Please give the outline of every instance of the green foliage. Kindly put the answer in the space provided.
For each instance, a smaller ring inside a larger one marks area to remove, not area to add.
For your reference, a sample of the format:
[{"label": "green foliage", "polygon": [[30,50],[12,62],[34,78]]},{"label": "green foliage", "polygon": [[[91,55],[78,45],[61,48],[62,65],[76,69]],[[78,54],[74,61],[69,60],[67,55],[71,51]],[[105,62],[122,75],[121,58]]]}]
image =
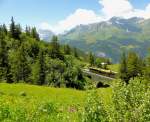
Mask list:
[{"label": "green foliage", "polygon": [[13,50],[9,53],[9,57],[10,63],[9,65],[11,65],[11,70],[10,68],[12,76],[13,77],[13,81],[17,82],[21,81],[28,82],[29,78],[28,80],[30,72],[30,68],[28,63],[27,56],[24,45],[22,45],[18,48],[20,49],[14,50]]},{"label": "green foliage", "polygon": [[130,81],[128,85],[127,85],[120,80],[116,81],[118,80],[115,81],[112,87],[113,91],[112,99],[110,103],[111,104],[108,104],[104,105],[102,101],[102,96],[100,99],[96,92],[92,93],[91,91],[90,96],[87,97],[87,103],[84,108],[84,111],[81,115],[83,121],[96,122],[104,121],[113,122],[148,122],[150,119],[150,86],[149,88],[150,83],[145,80],[142,78],[137,78],[130,80]]},{"label": "green foliage", "polygon": [[137,78],[133,80],[130,80],[129,84],[127,86],[119,81],[113,89],[114,93],[113,94],[113,103],[112,107],[111,116],[113,121],[130,121],[135,122],[133,121],[140,122],[146,122],[150,120],[150,107],[148,107],[150,103],[149,87],[149,83],[143,79]]},{"label": "green foliage", "polygon": [[50,57],[54,59],[59,58],[60,60],[64,60],[62,59],[64,58],[61,51],[60,50],[60,45],[59,45],[57,36],[53,36],[52,38],[51,45]]},{"label": "green foliage", "polygon": [[78,52],[76,47],[75,49],[74,47],[74,56],[77,58],[79,58]]},{"label": "green foliage", "polygon": [[[52,41],[49,43],[41,41],[37,32],[36,28],[31,28],[27,26],[25,32],[22,32],[21,26],[20,25],[15,23],[15,22],[12,16],[9,32],[7,29],[4,25],[0,26],[0,79],[1,81],[5,81],[9,83],[17,82],[23,82],[36,84],[41,85],[51,85],[57,87],[71,87],[79,89],[84,89],[85,84],[86,82],[84,78],[80,69],[81,67],[80,62],[78,58],[78,51],[76,48],[76,55],[75,55],[71,53],[72,50],[67,44],[64,48],[59,44],[57,36],[53,36]],[[69,59],[65,58],[67,54],[71,58]],[[72,63],[76,60],[79,63]]]},{"label": "green foliage", "polygon": [[64,52],[66,55],[70,55],[71,53],[71,49],[69,45],[65,45],[64,48]]},{"label": "green foliage", "polygon": [[102,68],[102,60],[100,58],[96,58],[95,65],[100,68]]},{"label": "green foliage", "polygon": [[95,63],[95,59],[94,55],[90,52],[89,56],[89,60],[90,66],[93,66]]},{"label": "green foliage", "polygon": [[[3,94],[1,94],[0,99],[0,121],[13,121],[11,122],[22,121],[24,122],[33,121],[39,122],[44,121],[59,121],[63,122],[70,121],[81,122],[79,121],[88,122],[131,122],[148,122],[150,119],[150,91],[149,82],[148,82],[142,78],[136,78],[133,80],[131,79],[128,85],[124,84],[121,80],[116,80],[112,86],[112,91],[111,88],[107,89],[101,89],[89,91],[88,94],[84,91],[79,91],[70,89],[60,88],[60,89],[22,84],[0,84],[0,88]],[[26,94],[26,96],[23,95]]]},{"label": "green foliage", "polygon": [[7,72],[8,68],[7,70],[8,64],[8,57],[7,44],[4,39],[4,35],[1,31],[0,36],[0,79],[2,80],[6,80],[6,76]]},{"label": "green foliage", "polygon": [[53,60],[49,57],[47,57],[46,60],[47,73],[46,82],[50,85],[58,87],[65,86],[64,77],[64,73],[66,69],[66,67],[65,63],[61,60],[55,59]]},{"label": "green foliage", "polygon": [[144,69],[144,73],[143,73],[145,78],[149,81],[150,77],[150,57],[148,57],[145,64],[146,66]]},{"label": "green foliage", "polygon": [[120,79],[124,81],[128,84],[129,79],[127,65],[127,60],[126,55],[127,54],[123,53],[121,59],[120,65],[119,74]]},{"label": "green foliage", "polygon": [[98,95],[99,94],[95,91],[91,92],[88,94],[88,96],[86,102],[87,102],[85,106],[84,112],[82,114],[82,121],[85,122],[106,122],[108,121],[107,116],[108,116],[107,113],[104,108],[104,103],[103,105],[102,101]]},{"label": "green foliage", "polygon": [[[31,37],[37,39],[35,40],[40,41],[40,38],[38,33],[35,27],[31,29],[31,33],[30,30],[30,28],[26,30],[26,34],[28,35],[31,35]],[[29,33],[30,31],[30,34]]]},{"label": "green foliage", "polygon": [[28,80],[28,79],[30,72],[30,68],[28,62],[27,56],[25,48],[25,45],[21,45],[19,49],[18,50],[18,56],[17,60],[18,72],[19,73],[18,76],[19,79],[17,80],[21,80],[27,82]]},{"label": "green foliage", "polygon": [[127,59],[127,63],[128,73],[129,77],[132,77],[133,78],[139,75],[140,74],[142,73],[139,71],[141,71],[139,66],[141,66],[140,61],[140,60],[137,54],[133,52],[129,52]]},{"label": "green foliage", "polygon": [[138,76],[143,76],[143,73],[145,68],[145,64],[144,60],[143,60],[134,52],[129,52],[127,56],[126,55],[124,52],[121,58],[120,66],[119,77],[128,84],[128,82],[132,77],[133,79]]},{"label": "green foliage", "polygon": [[45,61],[44,52],[42,51],[40,52],[39,53],[39,78],[37,82],[38,85],[43,85],[45,82],[46,73],[45,72],[46,67],[45,66]]},{"label": "green foliage", "polygon": [[11,20],[10,29],[10,36],[15,39],[20,39],[21,30],[21,26],[19,25],[20,24],[16,25],[14,20],[12,16]]}]

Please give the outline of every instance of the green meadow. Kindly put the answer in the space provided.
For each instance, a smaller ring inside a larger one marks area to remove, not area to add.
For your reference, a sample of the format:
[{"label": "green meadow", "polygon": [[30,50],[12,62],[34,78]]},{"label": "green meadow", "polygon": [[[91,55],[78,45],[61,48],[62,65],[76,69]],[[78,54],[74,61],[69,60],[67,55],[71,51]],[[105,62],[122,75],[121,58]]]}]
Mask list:
[{"label": "green meadow", "polygon": [[[82,113],[82,109],[83,109],[86,102],[87,95],[89,91],[82,91],[73,89],[63,88],[53,88],[44,86],[40,86],[23,84],[11,84],[1,83],[0,86],[0,112],[3,112],[4,116],[0,114],[0,120],[5,122],[6,121],[10,122],[16,121],[20,122],[25,121],[31,121],[35,122],[42,121],[56,121],[60,122],[64,121],[64,122],[68,121],[71,122],[75,121],[79,121],[79,114]],[[97,90],[99,95],[100,95],[105,104],[109,104],[111,100],[111,96],[112,92],[111,88],[103,88]]]}]

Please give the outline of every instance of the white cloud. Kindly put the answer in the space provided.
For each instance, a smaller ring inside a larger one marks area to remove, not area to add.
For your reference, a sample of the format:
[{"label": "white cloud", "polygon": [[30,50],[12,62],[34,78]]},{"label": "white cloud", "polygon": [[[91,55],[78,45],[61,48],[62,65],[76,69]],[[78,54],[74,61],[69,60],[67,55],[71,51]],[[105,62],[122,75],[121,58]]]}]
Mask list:
[{"label": "white cloud", "polygon": [[51,30],[56,33],[61,33],[67,30],[69,30],[74,27],[81,24],[88,24],[102,21],[108,19],[109,19],[114,16],[119,17],[129,18],[134,17],[142,17],[146,19],[150,18],[150,4],[148,4],[146,8],[144,10],[140,9],[135,9],[131,3],[130,4],[129,0],[99,0],[99,2],[102,7],[102,9],[100,9],[100,13],[98,14],[97,14],[92,10],[81,9],[77,9],[74,13],[71,14],[63,20],[60,21],[56,24],[52,26],[47,23],[46,22],[42,23],[40,27],[43,29],[47,29]]},{"label": "white cloud", "polygon": [[46,22],[42,22],[40,25],[40,29],[45,30],[51,30],[53,28]]},{"label": "white cloud", "polygon": [[99,3],[103,6],[102,11],[104,15],[108,18],[115,16],[121,16],[125,14],[127,14],[133,10],[133,8],[129,1],[125,0],[100,0]]},{"label": "white cloud", "polygon": [[65,30],[68,30],[78,25],[83,24],[88,24],[100,21],[102,20],[102,18],[94,13],[94,11],[90,10],[81,9],[77,9],[75,12],[75,13],[72,14],[66,18],[66,19],[59,22],[58,21],[58,25],[56,27],[56,32],[61,32]]},{"label": "white cloud", "polygon": [[134,8],[134,7],[130,2],[129,0],[99,0],[99,3],[103,6],[102,10],[101,10],[103,14],[106,18],[110,18],[114,16],[119,17],[129,18],[134,17],[141,17],[146,18],[144,19],[150,18],[150,4],[148,4],[146,8],[144,10],[140,9],[138,9]]},{"label": "white cloud", "polygon": [[56,25],[52,26],[51,26],[47,23],[45,22],[40,25],[44,30],[44,28],[47,29],[51,29],[56,33],[61,33],[67,30],[69,30],[74,27],[81,24],[88,24],[101,21],[103,19],[100,16],[96,15],[94,11],[90,10],[82,9],[77,9],[76,11],[63,20],[59,21]]}]

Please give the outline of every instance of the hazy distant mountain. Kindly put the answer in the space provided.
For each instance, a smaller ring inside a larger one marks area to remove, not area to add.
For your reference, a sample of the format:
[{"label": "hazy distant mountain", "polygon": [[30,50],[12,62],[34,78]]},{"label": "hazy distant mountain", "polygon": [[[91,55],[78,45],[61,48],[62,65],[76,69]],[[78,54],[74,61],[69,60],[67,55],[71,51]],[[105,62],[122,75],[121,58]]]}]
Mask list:
[{"label": "hazy distant mountain", "polygon": [[52,37],[54,34],[52,31],[48,30],[46,30],[40,29],[38,32],[40,36],[40,38],[46,41],[50,41]]},{"label": "hazy distant mountain", "polygon": [[150,20],[144,20],[143,18],[139,18],[135,17],[134,18],[126,19],[115,17],[114,17],[110,19],[110,20],[98,23],[87,25],[81,25],[74,28],[65,34],[59,36],[60,39],[62,43],[66,43],[76,47],[86,52],[93,51],[96,55],[100,56],[104,56],[109,57],[113,59],[113,61],[119,61],[120,53],[124,50],[133,50],[141,54],[141,56],[145,56],[147,52],[147,50],[150,46]]}]

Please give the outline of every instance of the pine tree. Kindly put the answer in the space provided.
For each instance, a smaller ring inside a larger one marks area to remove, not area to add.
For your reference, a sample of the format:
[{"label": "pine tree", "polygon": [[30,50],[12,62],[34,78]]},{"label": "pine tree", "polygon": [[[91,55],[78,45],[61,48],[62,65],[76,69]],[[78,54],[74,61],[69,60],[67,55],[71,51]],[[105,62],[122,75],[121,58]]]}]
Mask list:
[{"label": "pine tree", "polygon": [[7,44],[4,39],[4,34],[3,36],[4,32],[6,34],[4,30],[2,33],[0,31],[0,79],[2,80],[6,80],[7,83],[12,83],[12,76],[10,70],[10,66],[8,58],[8,53]]},{"label": "pine tree", "polygon": [[20,40],[20,36],[22,31],[21,26],[19,24],[15,26],[15,33],[14,38]]},{"label": "pine tree", "polygon": [[8,32],[7,28],[5,24],[3,24],[3,29],[5,34],[9,33]]},{"label": "pine tree", "polygon": [[23,81],[28,82],[28,78],[30,73],[30,70],[27,58],[27,54],[25,50],[25,46],[22,44],[19,49],[18,52],[18,65],[17,63],[18,67],[18,80],[19,80]]},{"label": "pine tree", "polygon": [[26,26],[26,27],[25,31],[27,36],[31,36],[31,31],[30,27]]},{"label": "pine tree", "polygon": [[78,51],[77,53],[77,48],[74,48],[74,56],[77,58],[79,58]]},{"label": "pine tree", "polygon": [[72,54],[71,53],[71,49],[69,45],[65,45],[64,48],[64,53],[68,55]]},{"label": "pine tree", "polygon": [[12,16],[10,27],[10,37],[16,39],[20,40],[18,39],[20,39],[21,30],[21,26],[19,25],[20,24],[16,25],[14,20]]},{"label": "pine tree", "polygon": [[150,58],[149,56],[146,60],[145,68],[143,72],[144,72],[144,78],[149,81],[150,77]]},{"label": "pine tree", "polygon": [[39,53],[39,80],[37,82],[38,85],[43,85],[45,82],[46,75],[45,68],[45,60],[44,53],[45,52],[41,51]]},{"label": "pine tree", "polygon": [[2,32],[6,35],[8,34],[8,32],[7,28],[5,24],[4,23],[1,27]]},{"label": "pine tree", "polygon": [[127,54],[123,53],[121,59],[119,72],[119,76],[122,81],[126,82],[127,85],[129,80],[128,74],[127,65],[127,60],[126,55]]},{"label": "pine tree", "polygon": [[53,36],[52,39],[51,44],[51,48],[50,57],[54,59],[58,58],[59,59],[63,60],[64,58],[62,54],[61,53],[60,49],[60,45],[59,45],[57,36]]},{"label": "pine tree", "polygon": [[15,36],[15,24],[13,16],[11,19],[10,30],[10,35],[13,39]]},{"label": "pine tree", "polygon": [[91,53],[93,52],[90,52],[89,57],[89,62],[91,66],[94,66],[95,62],[95,59],[93,54]]},{"label": "pine tree", "polygon": [[11,65],[8,61],[8,65],[6,71],[6,79],[7,83],[13,83],[14,81],[13,80],[13,76],[11,72]]},{"label": "pine tree", "polygon": [[138,70],[140,70],[138,66],[139,64],[139,59],[138,55],[134,52],[129,52],[127,60],[128,74],[129,77],[134,79],[135,77],[139,75],[140,71]]},{"label": "pine tree", "polygon": [[38,41],[40,41],[40,38],[38,33],[35,27],[34,26],[31,30],[31,36],[37,40]]},{"label": "pine tree", "polygon": [[6,74],[8,63],[8,56],[7,45],[4,39],[4,33],[2,32],[0,32],[0,79],[2,80],[6,80]]}]

